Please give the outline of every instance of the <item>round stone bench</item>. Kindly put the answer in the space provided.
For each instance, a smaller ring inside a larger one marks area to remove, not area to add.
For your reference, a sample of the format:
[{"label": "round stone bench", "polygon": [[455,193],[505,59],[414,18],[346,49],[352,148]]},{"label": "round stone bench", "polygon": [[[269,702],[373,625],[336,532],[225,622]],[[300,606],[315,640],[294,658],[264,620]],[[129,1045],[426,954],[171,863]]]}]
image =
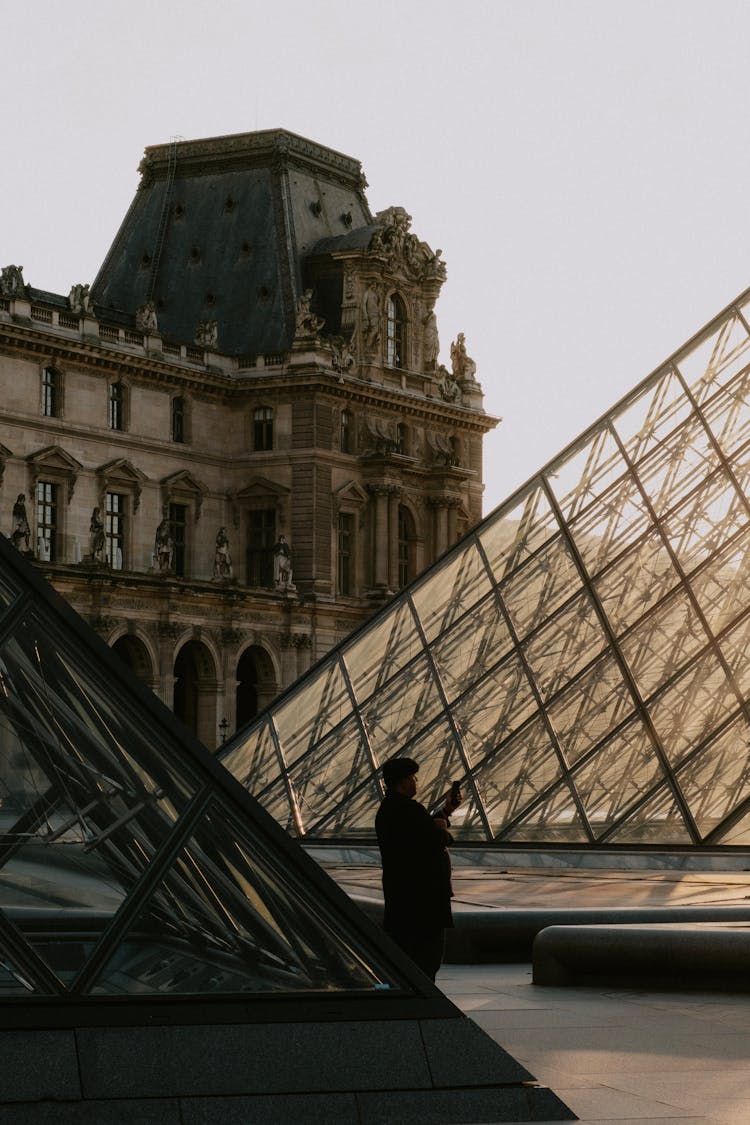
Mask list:
[{"label": "round stone bench", "polygon": [[606,984],[682,990],[750,991],[750,926],[726,925],[714,920],[710,923],[689,925],[672,923],[653,925],[554,925],[540,931],[534,940],[532,954],[533,984],[546,986],[597,985]]}]

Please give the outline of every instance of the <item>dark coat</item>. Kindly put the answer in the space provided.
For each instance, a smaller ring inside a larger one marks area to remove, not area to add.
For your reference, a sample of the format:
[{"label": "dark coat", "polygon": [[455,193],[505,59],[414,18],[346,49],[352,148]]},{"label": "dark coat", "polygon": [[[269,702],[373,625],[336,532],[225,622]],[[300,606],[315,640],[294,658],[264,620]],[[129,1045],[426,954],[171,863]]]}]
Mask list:
[{"label": "dark coat", "polygon": [[375,819],[375,826],[382,859],[385,906],[384,927],[391,934],[405,928],[422,931],[452,926],[451,901],[451,867],[446,845],[453,841],[450,833],[436,824],[423,805],[409,797],[388,793],[381,803]]}]

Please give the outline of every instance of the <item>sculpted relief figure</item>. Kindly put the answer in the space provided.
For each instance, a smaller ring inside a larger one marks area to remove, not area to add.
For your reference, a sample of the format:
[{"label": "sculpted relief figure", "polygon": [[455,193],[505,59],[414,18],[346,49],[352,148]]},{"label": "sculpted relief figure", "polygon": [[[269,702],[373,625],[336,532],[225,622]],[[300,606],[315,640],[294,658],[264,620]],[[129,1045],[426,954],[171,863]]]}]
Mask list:
[{"label": "sculpted relief figure", "polygon": [[195,344],[201,347],[211,348],[215,348],[218,342],[218,324],[216,320],[205,320],[199,322],[195,334],[194,340]]},{"label": "sculpted relief figure", "polygon": [[452,344],[450,351],[453,375],[459,383],[475,381],[476,363],[466,352],[465,336],[462,331]]},{"label": "sculpted relief figure", "polygon": [[23,295],[25,290],[25,285],[22,273],[23,266],[9,265],[0,270],[0,294],[11,297],[15,297]]},{"label": "sculpted relief figure", "polygon": [[295,339],[313,336],[324,326],[325,320],[315,315],[311,310],[311,303],[313,295],[313,289],[306,289],[303,294],[299,297],[297,305],[295,329]]},{"label": "sculpted relief figure", "polygon": [[103,521],[101,520],[99,507],[95,507],[93,510],[90,523],[90,533],[89,550],[91,561],[103,565],[106,563],[105,538],[105,530]]},{"label": "sculpted relief figure", "polygon": [[443,399],[448,402],[454,402],[459,403],[461,399],[461,394],[459,385],[455,378],[448,371],[445,366],[441,364],[438,371],[438,386]]},{"label": "sculpted relief figure", "polygon": [[148,302],[138,307],[137,306],[135,317],[137,330],[146,334],[154,334],[158,332],[156,309],[154,302]]},{"label": "sculpted relief figure", "polygon": [[232,565],[229,550],[229,541],[226,527],[222,525],[217,534],[215,544],[214,578],[228,578],[232,576]]},{"label": "sculpted relief figure", "polygon": [[360,306],[359,324],[363,350],[367,353],[375,352],[380,341],[380,301],[378,293],[373,286],[369,285],[364,290]]},{"label": "sculpted relief figure", "polygon": [[439,353],[439,339],[436,314],[432,309],[423,320],[423,351],[425,371],[434,371]]},{"label": "sculpted relief figure", "polygon": [[11,540],[13,544],[18,550],[29,551],[30,533],[30,527],[28,521],[25,502],[25,493],[20,493],[13,507],[12,515],[13,521],[13,529],[11,535]]},{"label": "sculpted relief figure", "polygon": [[79,284],[72,285],[68,298],[69,304],[71,311],[80,315],[87,313],[93,314],[93,297],[91,293],[89,284]]},{"label": "sculpted relief figure", "polygon": [[273,548],[274,578],[275,588],[281,591],[296,590],[292,580],[292,560],[291,549],[283,533]]},{"label": "sculpted relief figure", "polygon": [[154,558],[156,567],[159,573],[169,573],[173,568],[174,544],[168,512],[165,510],[161,521],[157,528],[155,537]]}]

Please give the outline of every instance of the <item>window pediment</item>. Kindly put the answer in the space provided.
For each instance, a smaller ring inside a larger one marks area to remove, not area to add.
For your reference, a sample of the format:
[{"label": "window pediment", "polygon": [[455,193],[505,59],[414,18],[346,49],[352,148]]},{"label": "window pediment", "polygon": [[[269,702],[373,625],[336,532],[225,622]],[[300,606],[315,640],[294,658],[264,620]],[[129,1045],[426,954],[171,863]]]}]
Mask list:
[{"label": "window pediment", "polygon": [[68,503],[72,498],[77,480],[78,472],[82,469],[82,465],[70,454],[61,447],[56,445],[47,447],[32,454],[26,459],[31,469],[32,483],[34,487],[39,479],[44,476],[48,476],[58,481],[63,481],[67,483]]},{"label": "window pediment", "polygon": [[162,508],[172,503],[190,503],[194,508],[196,523],[200,517],[203,500],[208,490],[207,486],[197,479],[187,470],[180,470],[164,478],[161,483],[162,497]]},{"label": "window pediment", "polygon": [[99,482],[99,494],[103,497],[106,492],[113,491],[127,492],[132,494],[134,498],[133,510],[138,511],[143,485],[148,479],[146,475],[125,458],[119,458],[102,466],[96,471]]},{"label": "window pediment", "polygon": [[266,508],[272,508],[276,510],[280,523],[284,524],[285,508],[291,490],[265,477],[255,477],[241,489],[231,494],[232,516],[234,525],[238,527],[241,508],[256,510]]}]

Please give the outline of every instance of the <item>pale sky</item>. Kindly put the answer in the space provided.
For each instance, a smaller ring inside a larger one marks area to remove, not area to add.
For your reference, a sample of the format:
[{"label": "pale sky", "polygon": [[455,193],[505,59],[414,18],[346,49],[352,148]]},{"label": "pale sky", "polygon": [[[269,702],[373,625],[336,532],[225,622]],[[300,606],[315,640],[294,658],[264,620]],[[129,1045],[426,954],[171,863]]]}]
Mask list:
[{"label": "pale sky", "polygon": [[384,0],[368,5],[352,0],[181,0],[77,0],[73,2],[0,0],[2,206],[0,210],[0,265],[22,264],[27,283],[66,294],[73,283],[92,281],[137,188],[139,161],[147,144],[283,127],[362,160],[372,212],[396,203],[407,208],[415,234],[443,252],[449,275],[437,307],[443,362],[449,365],[449,344],[461,330],[477,366],[488,412],[504,419],[485,444],[485,513],[499,503],[749,285],[750,145],[749,141],[750,5],[744,0],[458,0]]}]

